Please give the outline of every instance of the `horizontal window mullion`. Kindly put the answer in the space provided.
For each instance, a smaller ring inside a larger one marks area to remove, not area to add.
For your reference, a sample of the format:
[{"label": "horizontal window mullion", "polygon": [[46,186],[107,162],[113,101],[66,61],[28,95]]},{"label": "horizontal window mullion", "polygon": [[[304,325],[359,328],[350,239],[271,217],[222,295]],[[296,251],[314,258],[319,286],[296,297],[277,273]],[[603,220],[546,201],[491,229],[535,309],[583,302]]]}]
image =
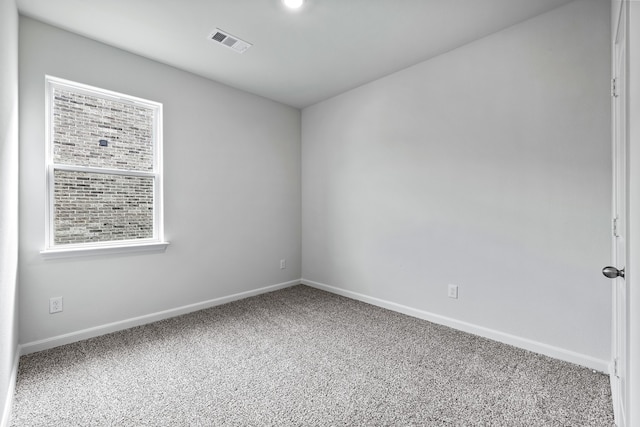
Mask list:
[{"label": "horizontal window mullion", "polygon": [[103,168],[84,166],[61,164],[52,164],[52,170],[60,170],[76,172],[107,174],[126,176],[153,177],[158,176],[158,173],[152,171],[150,172],[131,170]]}]

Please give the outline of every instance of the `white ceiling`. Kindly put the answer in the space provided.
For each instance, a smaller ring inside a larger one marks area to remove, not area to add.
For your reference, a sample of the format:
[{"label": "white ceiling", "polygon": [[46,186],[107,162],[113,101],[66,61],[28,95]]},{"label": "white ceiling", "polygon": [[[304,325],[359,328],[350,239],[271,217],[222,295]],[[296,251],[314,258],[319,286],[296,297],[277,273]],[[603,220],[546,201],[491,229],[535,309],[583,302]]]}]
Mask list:
[{"label": "white ceiling", "polygon": [[[278,0],[17,0],[18,6],[22,14],[114,46],[295,107],[304,107],[422,61],[570,2],[572,0],[307,0],[302,9],[294,12],[285,9]],[[245,53],[239,54],[208,39],[209,34],[217,27],[254,45]]]}]

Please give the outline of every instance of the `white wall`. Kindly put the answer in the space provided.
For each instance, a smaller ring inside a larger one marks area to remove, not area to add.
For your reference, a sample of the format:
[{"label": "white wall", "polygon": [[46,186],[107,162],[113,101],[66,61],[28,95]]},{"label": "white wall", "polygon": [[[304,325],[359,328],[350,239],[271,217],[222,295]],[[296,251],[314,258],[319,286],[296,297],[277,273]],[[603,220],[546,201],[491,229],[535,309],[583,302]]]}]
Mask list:
[{"label": "white wall", "polygon": [[18,15],[14,0],[0,0],[0,126],[0,425],[8,421],[11,400],[15,375],[14,368],[18,338],[17,293],[16,283],[18,248]]},{"label": "white wall", "polygon": [[[568,354],[595,360],[597,366],[605,366],[610,356],[610,282],[603,278],[599,270],[610,261],[610,199],[611,195],[609,2],[600,0],[578,1],[303,110],[302,118],[303,224],[303,276],[306,280],[371,297],[531,341]],[[448,283],[459,284],[459,300],[447,299]]]},{"label": "white wall", "polygon": [[[20,18],[20,167],[20,341],[24,344],[107,324],[285,282],[300,279],[300,111],[187,73],[55,28],[27,18]],[[44,74],[51,75],[164,103],[165,235],[171,244],[165,253],[54,260],[43,260],[39,253],[44,244]],[[64,313],[48,315],[48,299],[53,296],[64,296]],[[287,259],[287,270],[279,269],[281,257]],[[228,60],[240,60],[231,50]]]}]

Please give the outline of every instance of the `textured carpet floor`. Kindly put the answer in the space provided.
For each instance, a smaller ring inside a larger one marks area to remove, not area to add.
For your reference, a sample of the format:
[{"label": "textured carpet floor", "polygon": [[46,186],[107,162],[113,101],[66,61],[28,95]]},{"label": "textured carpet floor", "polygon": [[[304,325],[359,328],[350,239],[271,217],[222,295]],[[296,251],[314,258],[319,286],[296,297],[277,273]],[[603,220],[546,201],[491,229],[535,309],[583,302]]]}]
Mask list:
[{"label": "textured carpet floor", "polygon": [[182,316],[21,357],[11,426],[316,426],[476,426],[613,426],[613,417],[608,376],[603,374],[458,331],[303,286],[298,286]]}]

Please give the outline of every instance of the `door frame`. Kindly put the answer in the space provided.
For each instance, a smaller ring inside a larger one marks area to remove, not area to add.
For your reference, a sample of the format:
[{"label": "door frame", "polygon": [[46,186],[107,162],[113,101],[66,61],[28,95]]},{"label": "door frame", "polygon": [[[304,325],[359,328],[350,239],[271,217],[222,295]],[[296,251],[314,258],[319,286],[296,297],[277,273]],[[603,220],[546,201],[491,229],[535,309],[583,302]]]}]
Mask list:
[{"label": "door frame", "polygon": [[[627,346],[626,377],[628,402],[640,402],[640,0],[623,0],[623,4],[627,7],[627,86],[626,90],[627,100],[626,110],[627,126],[627,172],[626,176],[627,192],[627,228],[626,232],[628,248],[627,256],[626,277],[628,289],[627,298],[627,329],[626,342]],[[640,405],[636,404],[627,405],[625,416],[626,426],[619,427],[640,426]]]},{"label": "door frame", "polygon": [[[612,216],[611,251],[611,265],[619,269],[624,269],[627,264],[628,247],[627,224],[628,217],[627,168],[628,137],[627,120],[627,59],[628,49],[627,30],[628,4],[620,0],[611,0],[611,77],[611,111],[612,187],[611,208]],[[611,319],[611,366],[609,370],[613,407],[616,423],[619,427],[627,426],[629,399],[627,387],[627,333],[627,303],[626,299],[628,282],[624,277],[616,277],[611,283],[612,314]]]},{"label": "door frame", "polygon": [[[627,264],[628,249],[627,222],[628,218],[627,167],[628,142],[627,109],[627,68],[628,42],[627,38],[628,10],[628,3],[618,0],[612,0],[611,5],[612,40],[611,44],[612,80],[611,124],[612,136],[612,209],[611,258],[613,267],[624,269]],[[623,277],[617,277],[611,282],[612,308],[612,327],[610,380],[613,406],[616,423],[619,427],[627,426],[629,399],[627,387],[627,309],[627,293],[629,282]]]}]

